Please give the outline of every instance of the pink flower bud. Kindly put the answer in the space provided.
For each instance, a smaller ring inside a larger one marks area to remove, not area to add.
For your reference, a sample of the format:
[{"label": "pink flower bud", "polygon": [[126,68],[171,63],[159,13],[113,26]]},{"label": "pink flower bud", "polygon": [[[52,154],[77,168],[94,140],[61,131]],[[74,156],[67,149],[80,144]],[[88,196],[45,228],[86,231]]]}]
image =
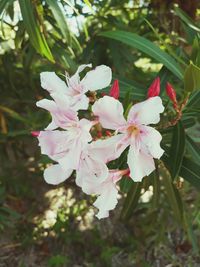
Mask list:
[{"label": "pink flower bud", "polygon": [[112,98],[118,99],[119,97],[119,85],[118,80],[115,80],[110,90],[109,96],[114,97]]},{"label": "pink flower bud", "polygon": [[40,131],[32,131],[31,134],[33,137],[38,137],[40,133]]},{"label": "pink flower bud", "polygon": [[153,82],[149,88],[148,90],[147,97],[148,98],[158,96],[160,93],[160,79],[158,76]]},{"label": "pink flower bud", "polygon": [[166,86],[166,92],[168,96],[175,105],[177,102],[176,96],[176,92],[175,91],[170,83],[167,83]]}]

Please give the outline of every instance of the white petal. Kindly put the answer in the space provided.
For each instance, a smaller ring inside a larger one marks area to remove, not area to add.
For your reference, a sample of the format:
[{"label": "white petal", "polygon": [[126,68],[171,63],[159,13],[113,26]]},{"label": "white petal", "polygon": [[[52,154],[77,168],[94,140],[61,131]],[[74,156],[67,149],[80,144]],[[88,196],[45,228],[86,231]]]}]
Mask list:
[{"label": "white petal", "polygon": [[118,202],[118,192],[115,185],[111,182],[105,183],[104,188],[102,193],[100,195],[96,200],[93,205],[99,209],[99,213],[97,215],[98,219],[106,217],[109,215],[108,211],[113,210],[116,206]]},{"label": "white petal", "polygon": [[152,156],[148,154],[143,151],[135,151],[135,150],[131,145],[128,154],[128,158],[127,162],[130,170],[130,177],[134,180],[132,181],[138,182],[142,181],[142,178],[149,175],[155,168],[155,166],[154,161]]},{"label": "white petal", "polygon": [[143,126],[142,129],[144,133],[142,134],[141,135],[141,142],[147,146],[148,150],[153,157],[158,159],[163,155],[164,151],[160,146],[160,141],[161,143],[162,138],[161,134],[156,130],[154,128],[147,126]]},{"label": "white petal", "polygon": [[49,184],[56,185],[63,182],[64,181],[71,176],[73,170],[71,169],[66,170],[68,171],[63,171],[63,170],[57,163],[56,165],[52,165],[49,167],[45,169],[44,173],[44,177],[45,181]]},{"label": "white petal", "polygon": [[87,90],[94,91],[100,89],[102,89],[110,85],[112,77],[112,72],[109,66],[101,65],[95,68],[95,69],[88,72],[87,72],[86,76],[82,79],[81,84],[85,87],[83,88],[87,88]]},{"label": "white petal", "polygon": [[43,99],[36,102],[36,104],[37,107],[40,107],[49,111],[50,112],[55,111],[57,107],[55,102],[53,100]]},{"label": "white petal", "polygon": [[42,72],[40,75],[41,82],[41,86],[48,91],[49,91],[50,95],[52,93],[60,93],[65,94],[67,91],[67,87],[66,83],[55,74],[55,72]]},{"label": "white petal", "polygon": [[126,148],[129,144],[123,142],[124,136],[124,134],[119,134],[108,138],[104,140],[100,140],[92,142],[89,146],[89,151],[90,154],[106,163],[112,160],[117,159]]},{"label": "white petal", "polygon": [[160,112],[161,114],[164,110],[164,106],[162,105],[162,101],[160,97],[156,96],[157,97],[152,97],[142,102],[135,104],[130,110],[128,116],[128,121],[129,123],[144,124],[146,125],[151,124],[155,124],[159,122],[160,120]]},{"label": "white petal", "polygon": [[81,187],[83,191],[87,194],[96,194],[99,189],[100,184],[106,180],[108,176],[108,169],[106,165],[101,161],[94,158],[92,158],[88,155],[89,156],[83,157],[81,161],[79,170],[77,171],[76,180],[76,184]]},{"label": "white petal", "polygon": [[71,102],[71,106],[73,109],[78,111],[79,110],[86,110],[88,109],[89,101],[88,97],[84,94],[79,94],[81,95],[77,95],[73,97],[72,96]]},{"label": "white petal", "polygon": [[106,96],[105,95],[104,97],[95,102],[92,108],[93,113],[100,118],[98,119],[104,128],[116,130],[122,127],[126,124],[126,121],[123,116],[123,112],[124,112],[122,104],[117,100],[112,97]]}]

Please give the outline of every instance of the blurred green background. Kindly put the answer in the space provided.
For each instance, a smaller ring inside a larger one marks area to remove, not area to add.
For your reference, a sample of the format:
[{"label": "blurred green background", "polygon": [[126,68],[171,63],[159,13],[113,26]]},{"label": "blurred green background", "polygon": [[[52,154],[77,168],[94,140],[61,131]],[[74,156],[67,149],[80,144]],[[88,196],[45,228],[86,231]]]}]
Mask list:
[{"label": "blurred green background", "polygon": [[[0,267],[57,267],[74,266],[101,267],[108,266],[165,267],[200,266],[199,248],[200,244],[200,192],[192,186],[179,180],[174,189],[167,184],[169,191],[164,190],[162,184],[156,197],[152,198],[152,185],[144,184],[124,221],[120,215],[123,205],[123,197],[109,219],[98,221],[94,216],[93,199],[84,194],[75,186],[73,178],[57,187],[46,185],[43,179],[43,170],[50,160],[40,154],[36,139],[31,136],[31,131],[43,129],[49,123],[50,115],[34,106],[37,101],[47,95],[40,85],[39,74],[43,71],[54,71],[62,75],[66,71],[71,75],[80,64],[92,63],[94,66],[104,64],[112,67],[114,78],[120,79],[120,96],[125,100],[130,97],[134,101],[145,99],[146,92],[153,79],[159,74],[161,78],[161,94],[164,94],[165,81],[171,81],[180,96],[183,85],[179,72],[173,71],[157,58],[128,40],[128,32],[142,36],[168,53],[185,69],[191,60],[198,66],[200,62],[199,37],[200,29],[200,2],[196,0],[187,1],[183,0],[140,0],[136,1],[120,0],[79,1],[63,0],[0,0],[0,159]],[[180,223],[180,207],[169,190],[178,190],[184,202],[184,224]],[[192,129],[193,138],[199,143],[199,126]],[[120,36],[111,36],[113,30],[122,31]],[[185,117],[185,123],[192,122],[191,118]]]}]

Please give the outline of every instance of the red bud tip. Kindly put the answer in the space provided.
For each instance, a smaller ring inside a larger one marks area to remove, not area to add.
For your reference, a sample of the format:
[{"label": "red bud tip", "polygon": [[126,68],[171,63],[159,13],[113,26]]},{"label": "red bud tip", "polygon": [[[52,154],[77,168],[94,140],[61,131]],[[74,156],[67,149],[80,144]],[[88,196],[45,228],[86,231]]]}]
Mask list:
[{"label": "red bud tip", "polygon": [[108,130],[107,129],[105,133],[106,135],[107,136],[112,136],[111,132]]},{"label": "red bud tip", "polygon": [[40,131],[32,131],[31,134],[33,137],[38,137],[40,133]]},{"label": "red bud tip", "polygon": [[102,92],[101,95],[102,97],[108,95],[106,93]]},{"label": "red bud tip", "polygon": [[110,90],[109,95],[110,96],[116,99],[120,98],[119,97],[120,92],[119,91],[119,85],[118,80],[115,80]]},{"label": "red bud tip", "polygon": [[171,84],[169,83],[167,83],[166,86],[166,92],[168,96],[174,104],[177,104],[176,93]]},{"label": "red bud tip", "polygon": [[97,132],[97,137],[100,138],[102,137],[102,132],[100,131]]},{"label": "red bud tip", "polygon": [[149,88],[148,90],[147,97],[148,98],[158,96],[160,93],[160,79],[158,76],[152,83]]}]

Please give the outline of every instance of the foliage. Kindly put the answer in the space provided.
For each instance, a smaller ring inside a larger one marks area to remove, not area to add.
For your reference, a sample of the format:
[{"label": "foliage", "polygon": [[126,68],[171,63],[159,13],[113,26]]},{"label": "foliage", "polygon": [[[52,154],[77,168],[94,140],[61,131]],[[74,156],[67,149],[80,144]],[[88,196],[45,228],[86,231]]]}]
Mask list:
[{"label": "foliage", "polygon": [[[159,75],[161,82],[161,96],[167,107],[162,119],[163,123],[158,126],[163,136],[162,147],[166,150],[164,155],[157,163],[157,169],[150,177],[146,177],[142,183],[134,183],[124,178],[120,186],[124,202],[120,218],[126,226],[135,218],[144,222],[141,236],[145,238],[153,238],[153,242],[158,243],[165,239],[165,230],[169,222],[168,217],[173,214],[176,222],[176,227],[181,226],[192,246],[194,254],[199,254],[199,241],[195,237],[196,230],[200,228],[197,198],[200,186],[200,141],[199,137],[200,121],[200,38],[199,34],[200,26],[199,22],[192,19],[176,5],[173,9],[172,21],[179,26],[172,32],[169,27],[168,32],[159,25],[158,17],[147,1],[141,6],[136,2],[131,6],[129,1],[77,1],[73,4],[69,1],[63,0],[59,1],[3,0],[0,3],[1,29],[0,36],[0,91],[1,95],[0,112],[0,159],[1,163],[0,174],[0,230],[14,225],[17,221],[24,220],[20,214],[24,212],[20,199],[26,199],[30,202],[37,197],[32,187],[33,183],[26,179],[38,177],[35,182],[40,184],[41,176],[41,170],[50,162],[45,158],[40,158],[36,143],[30,135],[31,130],[39,130],[45,127],[50,119],[45,112],[36,110],[35,102],[43,97],[44,92],[40,89],[39,76],[40,71],[55,71],[61,74],[66,71],[72,74],[80,63],[106,64],[112,68],[120,84],[120,96],[127,114],[131,103],[146,99],[147,90],[153,79]],[[53,231],[62,236],[61,228],[67,229],[71,222],[70,217],[84,216],[86,207],[82,208],[76,206],[79,211],[69,211],[58,215]],[[165,87],[167,80],[172,83],[176,91],[180,112],[174,109],[165,92]],[[15,234],[17,238],[20,234],[26,245],[25,236],[31,239],[35,234],[34,229],[28,237],[29,228],[34,228],[28,216],[27,229],[18,227]],[[118,252],[120,248],[112,244],[110,249],[101,250],[101,260],[109,266],[110,256]],[[49,266],[62,266],[67,259],[60,253],[51,257],[48,262]],[[124,154],[119,161],[114,163],[116,167],[125,167]],[[143,195],[149,192],[153,192],[147,202],[143,202]],[[196,206],[195,210],[188,199],[190,195]],[[138,249],[139,245],[133,245],[129,239],[129,249],[133,247]],[[71,28],[76,27],[76,34]],[[64,216],[65,222],[60,219]],[[136,238],[141,235],[137,233]],[[100,237],[95,238],[102,241]]]}]

